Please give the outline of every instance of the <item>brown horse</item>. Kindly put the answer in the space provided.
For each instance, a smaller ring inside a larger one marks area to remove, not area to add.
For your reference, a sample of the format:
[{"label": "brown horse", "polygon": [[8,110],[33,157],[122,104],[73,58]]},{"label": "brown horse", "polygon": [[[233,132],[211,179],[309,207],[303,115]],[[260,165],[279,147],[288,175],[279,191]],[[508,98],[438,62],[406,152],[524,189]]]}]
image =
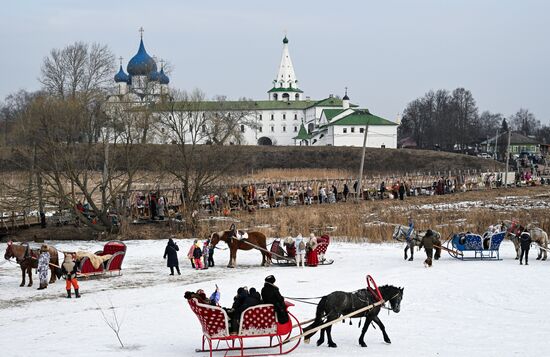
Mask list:
[{"label": "brown horse", "polygon": [[267,250],[266,237],[263,233],[255,231],[244,232],[236,230],[233,224],[229,230],[211,233],[210,242],[214,248],[220,241],[226,242],[230,249],[230,259],[227,267],[232,268],[236,268],[236,256],[237,250],[248,250],[255,249],[255,246],[262,248],[264,250],[260,250],[262,254],[262,266],[269,266],[271,263],[271,257]]},{"label": "brown horse", "polygon": [[[4,257],[7,261],[12,258],[16,258],[16,262],[20,265],[22,274],[22,281],[20,285],[22,288],[25,284],[25,272],[27,272],[29,279],[28,287],[31,287],[33,283],[32,278],[32,269],[38,267],[38,258],[40,253],[40,249],[32,249],[26,244],[13,244],[13,242],[9,241],[5,252]],[[59,266],[59,262],[58,253],[56,249],[50,246],[48,248],[50,256],[50,279],[49,283],[54,283],[56,280],[56,273],[54,265]]]}]

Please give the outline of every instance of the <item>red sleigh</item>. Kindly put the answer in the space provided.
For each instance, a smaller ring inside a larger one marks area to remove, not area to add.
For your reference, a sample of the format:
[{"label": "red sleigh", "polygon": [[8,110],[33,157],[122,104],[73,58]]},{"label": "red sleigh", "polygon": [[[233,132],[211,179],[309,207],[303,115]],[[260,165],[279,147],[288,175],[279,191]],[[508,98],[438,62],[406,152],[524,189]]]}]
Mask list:
[{"label": "red sleigh", "polygon": [[[302,334],[302,328],[295,316],[288,312],[289,321],[283,325],[277,322],[273,305],[263,304],[247,308],[241,315],[239,328],[237,333],[230,333],[228,316],[225,310],[220,307],[200,303],[194,298],[190,298],[188,303],[200,322],[203,334],[201,350],[197,348],[196,352],[209,352],[211,357],[214,352],[225,352],[224,356],[263,356],[287,354],[297,348],[300,343],[300,338],[294,338]],[[262,345],[245,346],[245,340],[262,338],[266,341]],[[234,351],[238,351],[239,355],[229,355]],[[297,334],[292,333],[294,328],[297,328]],[[287,302],[287,308],[294,305]]]},{"label": "red sleigh", "polygon": [[95,255],[101,256],[106,255],[113,255],[106,261],[95,268],[89,258],[85,257],[80,260],[80,267],[78,276],[87,277],[97,275],[102,275],[107,274],[111,275],[116,274],[121,275],[122,263],[124,259],[126,251],[126,246],[123,242],[117,241],[110,241],[104,245],[103,250],[95,252]]}]

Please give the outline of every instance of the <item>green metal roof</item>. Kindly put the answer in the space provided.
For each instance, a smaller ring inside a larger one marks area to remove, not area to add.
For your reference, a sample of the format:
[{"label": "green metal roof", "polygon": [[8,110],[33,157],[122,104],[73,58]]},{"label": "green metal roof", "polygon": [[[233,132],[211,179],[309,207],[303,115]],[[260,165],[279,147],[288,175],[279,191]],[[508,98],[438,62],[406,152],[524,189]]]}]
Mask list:
[{"label": "green metal roof", "polygon": [[268,91],[268,93],[277,92],[290,92],[303,93],[303,91],[297,88],[276,88],[274,87]]},{"label": "green metal roof", "polygon": [[333,118],[342,113],[348,109],[324,109],[323,112],[328,121],[330,122]]},{"label": "green metal roof", "polygon": [[298,135],[292,139],[299,140],[307,140],[311,139],[311,135],[309,134],[308,133],[303,123],[302,123],[300,127],[300,129]]},{"label": "green metal roof", "polygon": [[395,125],[399,125],[396,123],[388,120],[374,115],[364,108],[360,110],[356,110],[352,113],[331,123],[327,124],[327,126],[336,125]]}]

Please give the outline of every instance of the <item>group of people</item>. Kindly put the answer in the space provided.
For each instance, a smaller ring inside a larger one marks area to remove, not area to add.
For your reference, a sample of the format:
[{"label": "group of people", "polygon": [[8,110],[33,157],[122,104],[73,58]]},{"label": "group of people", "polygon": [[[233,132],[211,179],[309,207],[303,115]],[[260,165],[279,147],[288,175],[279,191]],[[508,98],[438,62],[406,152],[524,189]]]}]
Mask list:
[{"label": "group of people", "polygon": [[[247,308],[262,304],[273,304],[278,324],[285,324],[290,320],[284,298],[275,284],[276,280],[273,275],[269,275],[264,280],[264,285],[260,293],[252,286],[249,290],[246,286],[238,288],[237,293],[234,297],[231,308],[224,308],[229,318],[229,328],[230,332],[234,333],[238,332],[241,315]],[[208,299],[206,295],[202,289],[198,289],[196,293],[186,292],[185,295],[186,299],[196,298],[199,303],[215,306],[219,306],[220,294],[217,284],[216,289]]]},{"label": "group of people", "polygon": [[[198,270],[208,269],[210,267],[214,267],[214,248],[210,243],[209,239],[205,240],[202,244],[199,240],[195,239],[189,249],[186,257],[190,260],[192,268]],[[181,274],[179,266],[178,254],[179,248],[172,238],[169,238],[164,254],[163,258],[167,260],[167,267],[170,268],[170,275],[174,275],[174,268],[179,276]]]},{"label": "group of people", "polygon": [[321,262],[325,260],[324,255],[322,252],[318,254],[316,250],[319,244],[324,242],[329,243],[330,238],[327,234],[317,238],[314,233],[311,233],[307,242],[300,233],[294,238],[290,236],[284,239],[283,242],[288,256],[295,259],[296,265],[304,267],[306,264],[310,267],[315,267]]},{"label": "group of people", "polygon": [[157,219],[160,220],[164,220],[167,212],[167,199],[158,192],[150,192],[146,197],[142,192],[138,192],[136,196],[136,200],[135,204],[138,211],[137,214],[140,216],[144,216],[147,208],[150,219],[153,220]]}]

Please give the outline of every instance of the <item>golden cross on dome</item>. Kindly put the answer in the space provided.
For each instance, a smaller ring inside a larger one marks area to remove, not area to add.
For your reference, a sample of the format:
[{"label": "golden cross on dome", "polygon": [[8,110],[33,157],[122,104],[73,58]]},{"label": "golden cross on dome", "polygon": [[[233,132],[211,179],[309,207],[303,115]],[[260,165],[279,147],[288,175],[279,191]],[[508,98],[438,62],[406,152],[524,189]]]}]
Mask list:
[{"label": "golden cross on dome", "polygon": [[142,39],[143,38],[143,34],[144,30],[143,27],[140,27],[139,30],[141,38]]}]

